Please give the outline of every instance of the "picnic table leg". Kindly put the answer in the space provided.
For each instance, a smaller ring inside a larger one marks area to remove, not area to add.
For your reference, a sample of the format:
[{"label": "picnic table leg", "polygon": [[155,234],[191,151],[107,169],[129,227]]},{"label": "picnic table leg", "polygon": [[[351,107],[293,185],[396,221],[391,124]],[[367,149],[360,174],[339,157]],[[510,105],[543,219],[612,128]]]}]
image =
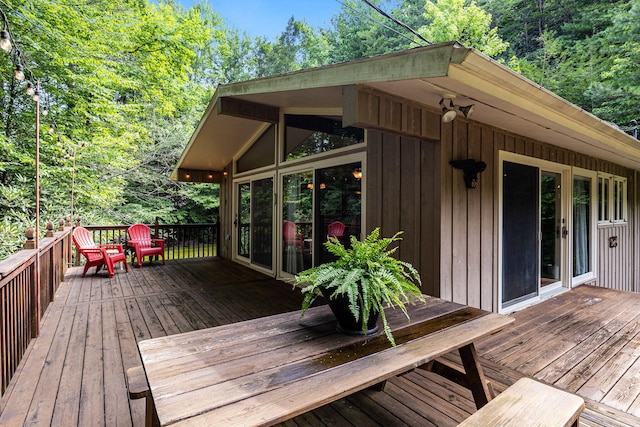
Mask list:
[{"label": "picnic table leg", "polygon": [[488,403],[491,399],[491,395],[490,390],[480,364],[478,358],[474,344],[472,343],[459,349],[460,356],[465,370],[468,387],[471,390],[477,409],[479,409]]},{"label": "picnic table leg", "polygon": [[147,427],[160,427],[160,423],[152,396],[150,392],[146,397],[146,403],[145,426]]}]

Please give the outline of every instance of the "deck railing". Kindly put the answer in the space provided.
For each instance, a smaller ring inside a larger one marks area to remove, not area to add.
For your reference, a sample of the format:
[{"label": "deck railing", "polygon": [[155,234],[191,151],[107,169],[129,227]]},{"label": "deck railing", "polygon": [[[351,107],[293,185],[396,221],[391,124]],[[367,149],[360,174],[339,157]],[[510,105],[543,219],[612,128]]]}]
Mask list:
[{"label": "deck railing", "polygon": [[[165,239],[165,259],[180,259],[216,256],[220,253],[219,248],[220,243],[219,232],[220,228],[218,223],[188,224],[161,224],[157,223],[148,225],[151,229],[152,237]],[[88,230],[92,232],[94,241],[101,244],[112,243],[122,244],[130,257],[130,250],[127,246],[128,237],[126,232],[130,225],[118,225],[114,226],[85,226]],[[76,255],[76,263],[81,262]]]},{"label": "deck railing", "polygon": [[[72,244],[72,228],[68,222],[66,228],[63,223],[55,233],[52,224],[47,230],[47,237],[40,239],[36,250],[33,238],[26,240],[25,249],[0,262],[0,396],[5,392],[32,338],[39,336],[40,320],[64,278],[67,268],[72,264],[75,248]],[[216,256],[219,252],[219,223],[177,225],[162,225],[157,223],[151,225],[152,236],[165,239],[165,259],[178,259]],[[86,226],[93,234],[95,243],[122,243],[126,248],[128,224],[116,226]],[[76,257],[77,264],[82,261]]]},{"label": "deck railing", "polygon": [[28,240],[25,246],[34,249],[25,249],[0,262],[0,395],[4,393],[31,340],[39,334],[40,321],[60,284],[64,279],[64,275],[71,261],[71,227],[60,227],[58,233],[49,228],[46,237],[39,240],[37,250],[33,240]]}]

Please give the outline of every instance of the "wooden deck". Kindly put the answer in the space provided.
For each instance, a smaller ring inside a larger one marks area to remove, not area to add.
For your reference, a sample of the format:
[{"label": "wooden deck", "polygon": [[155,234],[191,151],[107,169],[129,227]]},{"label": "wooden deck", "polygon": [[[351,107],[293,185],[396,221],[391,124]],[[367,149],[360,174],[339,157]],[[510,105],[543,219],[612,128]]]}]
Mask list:
[{"label": "wooden deck", "polygon": [[[0,403],[0,426],[38,425],[67,426],[142,426],[144,421],[144,402],[128,400],[124,373],[127,368],[140,364],[136,341],[300,309],[301,296],[289,286],[227,261],[208,257],[207,259],[168,261],[165,266],[157,263],[126,273],[118,271],[112,280],[103,273],[82,279],[80,268],[72,268],[45,315],[41,336],[32,342],[22,363]],[[583,426],[640,426],[640,295],[584,286],[516,314],[515,326],[482,342],[478,347],[486,374],[499,393],[522,376],[532,376],[585,397],[587,407],[581,419]],[[384,392],[366,390],[282,424],[288,426],[371,426],[454,426],[476,410],[469,391],[420,369],[389,381]],[[454,363],[458,359],[453,355],[448,357]]]}]

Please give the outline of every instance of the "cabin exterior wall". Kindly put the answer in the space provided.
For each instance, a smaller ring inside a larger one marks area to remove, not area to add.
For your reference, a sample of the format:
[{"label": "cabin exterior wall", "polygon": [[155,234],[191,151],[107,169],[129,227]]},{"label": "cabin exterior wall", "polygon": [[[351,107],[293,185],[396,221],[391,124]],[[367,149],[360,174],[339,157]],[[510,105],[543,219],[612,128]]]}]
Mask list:
[{"label": "cabin exterior wall", "polygon": [[[431,134],[440,135],[439,141],[409,135],[401,129],[384,130],[379,123],[367,133],[368,149],[366,230],[379,226],[387,236],[401,229],[404,233],[399,252],[400,258],[410,262],[420,270],[425,293],[494,312],[499,310],[500,206],[500,179],[499,172],[500,152],[507,152],[568,166],[625,177],[628,181],[627,204],[628,208],[627,223],[597,226],[595,280],[589,283],[608,288],[638,292],[638,210],[636,205],[640,195],[635,172],[624,167],[517,135],[513,135],[493,127],[459,117],[449,123],[439,123],[439,131],[430,130]],[[462,173],[449,165],[450,160],[468,158],[485,162],[488,168],[480,175],[477,189],[466,189]],[[380,101],[378,114],[384,117],[387,103]],[[609,237],[617,237],[617,246],[610,248]],[[396,112],[404,110],[396,102],[393,107]],[[426,133],[423,128],[415,133]],[[402,123],[401,116],[395,122]]]}]

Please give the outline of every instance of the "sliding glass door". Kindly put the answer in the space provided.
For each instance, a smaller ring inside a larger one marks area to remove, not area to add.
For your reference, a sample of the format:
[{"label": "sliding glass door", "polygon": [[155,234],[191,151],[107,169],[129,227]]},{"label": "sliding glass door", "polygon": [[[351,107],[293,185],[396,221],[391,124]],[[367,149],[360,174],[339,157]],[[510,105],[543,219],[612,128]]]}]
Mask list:
[{"label": "sliding glass door", "polygon": [[331,256],[324,245],[329,237],[334,237],[348,245],[352,235],[360,240],[362,221],[362,162],[358,161],[340,165],[329,166],[283,174],[281,179],[282,209],[282,241],[280,253],[281,259],[280,265],[282,273],[296,274],[304,269],[332,260]]},{"label": "sliding glass door", "polygon": [[236,244],[236,257],[244,259],[250,263],[268,270],[273,269],[273,176],[247,182],[239,183],[236,188],[237,200],[237,209],[234,223],[237,235]]},{"label": "sliding glass door", "polygon": [[[548,162],[525,159],[521,156],[504,154],[507,158],[521,161],[502,161],[501,260],[502,271],[500,292],[502,309],[511,308],[553,293],[564,287],[569,288],[571,283],[570,265],[575,263],[577,257],[583,257],[579,252],[574,252],[574,260],[569,259],[570,238],[581,239],[585,237],[581,227],[589,227],[588,223],[581,222],[575,223],[572,231],[569,227],[570,216],[583,214],[584,206],[575,208],[572,213],[568,207],[571,202],[570,191],[570,168]],[[590,250],[581,243],[578,247],[574,242],[575,250]],[[574,190],[581,192],[581,186]]]}]

